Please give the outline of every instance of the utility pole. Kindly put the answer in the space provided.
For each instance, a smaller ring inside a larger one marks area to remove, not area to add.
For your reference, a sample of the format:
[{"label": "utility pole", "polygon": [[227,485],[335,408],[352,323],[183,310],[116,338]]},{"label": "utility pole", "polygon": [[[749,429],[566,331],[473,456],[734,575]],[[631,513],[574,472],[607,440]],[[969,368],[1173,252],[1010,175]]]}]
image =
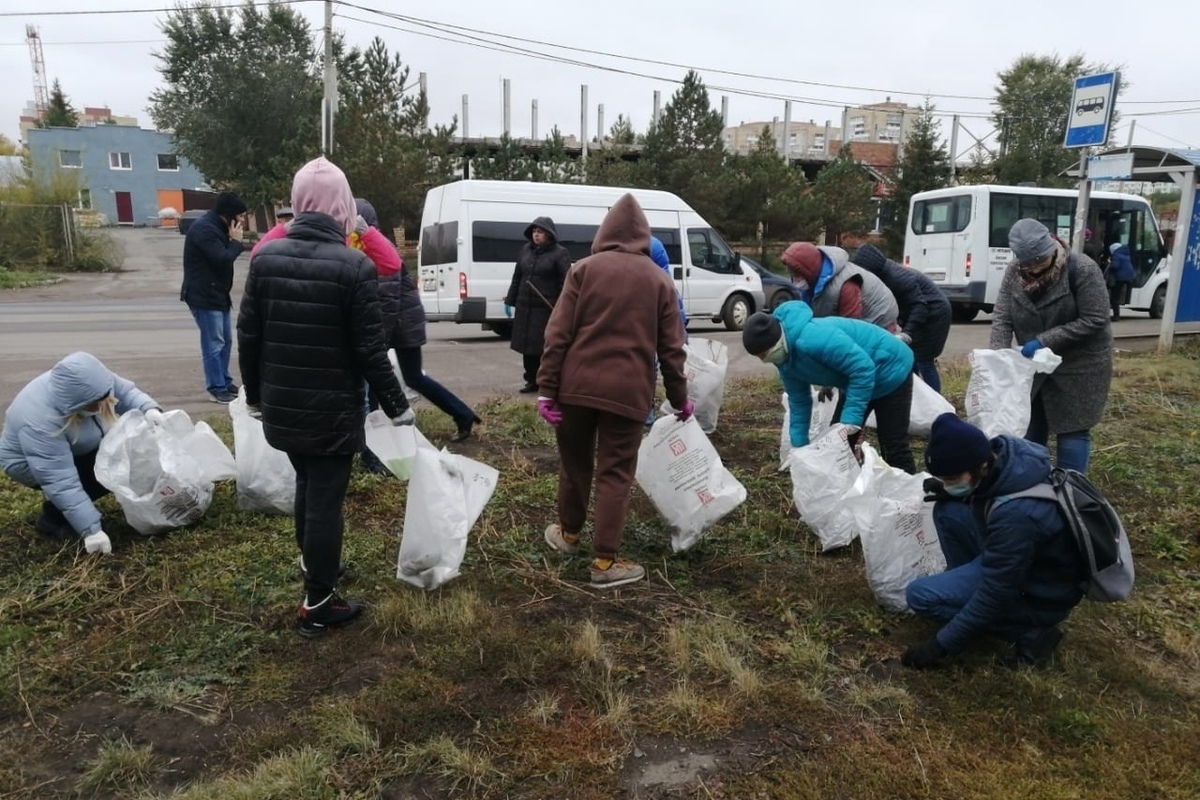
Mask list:
[{"label": "utility pole", "polygon": [[321,151],[327,157],[332,154],[333,144],[334,117],[337,104],[337,78],[333,55],[333,0],[325,0],[324,49],[324,89],[322,103],[321,134]]},{"label": "utility pole", "polygon": [[950,139],[950,186],[957,186],[957,165],[958,153],[957,149],[958,143],[959,115],[952,116],[952,127]]}]

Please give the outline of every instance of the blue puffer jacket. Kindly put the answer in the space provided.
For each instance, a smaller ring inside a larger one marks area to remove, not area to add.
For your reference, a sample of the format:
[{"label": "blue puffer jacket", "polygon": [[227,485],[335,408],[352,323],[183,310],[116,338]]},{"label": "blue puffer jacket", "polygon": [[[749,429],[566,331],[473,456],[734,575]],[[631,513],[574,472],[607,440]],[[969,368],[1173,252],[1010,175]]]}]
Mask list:
[{"label": "blue puffer jacket", "polygon": [[1081,601],[1081,562],[1074,539],[1054,501],[1029,497],[1005,501],[1005,496],[1031,487],[1049,478],[1051,467],[1048,451],[1043,446],[1004,434],[991,440],[995,463],[981,486],[968,498],[978,529],[982,531],[981,583],[969,601],[937,634],[938,641],[950,654],[962,651],[971,639],[1011,619],[1015,606],[1026,605],[1031,613],[1069,610]]},{"label": "blue puffer jacket", "polygon": [[116,397],[118,415],[134,409],[146,411],[159,405],[131,382],[112,373],[97,359],[88,353],[77,352],[68,356],[25,386],[7,409],[3,431],[0,435],[0,466],[13,479],[29,487],[40,488],[82,537],[101,530],[101,516],[82,487],[73,457],[97,451],[104,432],[97,416],[70,422],[72,414],[111,393]]},{"label": "blue puffer jacket", "polygon": [[[650,259],[674,280],[669,261],[669,257],[664,245],[657,237],[651,236]],[[677,290],[676,292],[679,314],[685,328],[687,324],[687,319],[684,304],[682,297]]]},{"label": "blue puffer jacket", "polygon": [[801,301],[788,301],[776,308],[774,315],[781,323],[787,345],[787,359],[777,368],[789,398],[791,444],[795,447],[807,445],[812,402],[811,385],[836,386],[846,398],[839,422],[863,427],[870,401],[891,394],[907,379],[913,368],[913,354],[911,349],[881,327],[864,321],[839,317],[815,318],[809,306]]},{"label": "blue puffer jacket", "polygon": [[1135,275],[1135,271],[1129,247],[1119,243],[1110,248],[1110,259],[1109,273],[1112,281],[1119,283],[1133,282]]}]

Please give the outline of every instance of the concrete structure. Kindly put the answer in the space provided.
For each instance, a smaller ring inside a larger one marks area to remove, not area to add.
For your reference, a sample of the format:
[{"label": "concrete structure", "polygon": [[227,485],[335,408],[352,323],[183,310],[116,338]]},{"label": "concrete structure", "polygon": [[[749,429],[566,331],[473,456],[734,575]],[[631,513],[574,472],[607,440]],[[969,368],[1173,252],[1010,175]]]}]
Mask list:
[{"label": "concrete structure", "polygon": [[34,171],[49,175],[55,171],[73,171],[78,175],[80,184],[79,208],[101,214],[108,224],[135,225],[158,225],[158,210],[169,206],[181,212],[189,207],[184,195],[194,190],[208,191],[203,176],[191,165],[175,153],[170,136],[166,133],[129,126],[104,124],[75,128],[32,129],[28,131],[28,144]]},{"label": "concrete structure", "polygon": [[[104,124],[137,127],[139,123],[136,117],[121,115],[116,115],[107,107],[86,107],[78,113],[76,118],[79,125],[100,125]],[[19,118],[19,125],[20,137],[23,142],[28,142],[27,135],[29,130],[37,128],[40,118],[34,101],[28,101]]]},{"label": "concrete structure", "polygon": [[884,102],[847,109],[845,115],[846,140],[853,142],[870,142],[900,144],[903,140],[907,125],[906,115],[912,110],[906,103],[894,102],[888,97]]}]

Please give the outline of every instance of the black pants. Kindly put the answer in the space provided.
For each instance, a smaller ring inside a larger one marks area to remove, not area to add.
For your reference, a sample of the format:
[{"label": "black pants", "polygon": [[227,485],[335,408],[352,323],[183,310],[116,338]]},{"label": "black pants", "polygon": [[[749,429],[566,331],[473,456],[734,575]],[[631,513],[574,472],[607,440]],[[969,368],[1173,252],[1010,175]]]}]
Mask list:
[{"label": "black pants", "polygon": [[[74,463],[82,487],[90,499],[94,501],[109,494],[111,492],[97,480],[95,474],[95,462],[98,450],[74,456]],[[63,526],[69,525],[63,513],[51,501],[45,499],[42,506],[42,515],[53,524]]]},{"label": "black pants", "polygon": [[407,385],[427,399],[443,412],[452,417],[459,429],[469,426],[475,417],[474,412],[460,399],[438,382],[424,373],[422,369],[422,352],[420,347],[395,349],[402,376]]},{"label": "black pants", "polygon": [[294,508],[296,542],[302,553],[306,570],[305,589],[308,603],[315,604],[320,602],[335,590],[344,533],[343,505],[353,462],[353,454],[313,455],[287,453],[296,473],[296,492]]},{"label": "black pants", "polygon": [[[910,446],[908,429],[911,415],[912,391],[913,381],[911,373],[902,384],[890,394],[872,400],[869,404],[866,413],[868,417],[873,410],[876,418],[876,429],[882,457],[890,466],[899,468],[908,474],[916,474],[917,470]],[[844,393],[839,393],[839,400],[834,419],[840,419],[842,409],[844,405]]]},{"label": "black pants", "polygon": [[537,374],[540,368],[541,353],[533,355],[523,354],[524,379],[527,384],[537,385]]},{"label": "black pants", "polygon": [[1112,319],[1116,320],[1120,319],[1120,310],[1121,306],[1126,300],[1126,296],[1131,285],[1131,282],[1118,282],[1109,288],[1111,312]]}]

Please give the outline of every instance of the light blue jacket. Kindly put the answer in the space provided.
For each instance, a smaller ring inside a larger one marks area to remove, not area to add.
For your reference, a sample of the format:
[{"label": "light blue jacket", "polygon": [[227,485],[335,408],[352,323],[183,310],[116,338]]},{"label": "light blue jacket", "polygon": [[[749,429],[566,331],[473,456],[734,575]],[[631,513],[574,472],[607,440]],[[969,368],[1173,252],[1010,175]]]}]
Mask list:
[{"label": "light blue jacket", "polygon": [[789,399],[791,444],[795,447],[807,445],[812,408],[811,385],[836,386],[846,398],[839,422],[863,428],[870,401],[888,395],[900,387],[912,372],[913,356],[911,349],[899,339],[879,326],[864,321],[839,317],[814,318],[811,308],[803,301],[788,301],[776,308],[774,315],[781,323],[786,341],[787,359],[777,367]]},{"label": "light blue jacket", "polygon": [[0,433],[0,466],[13,480],[33,488],[41,488],[47,499],[60,510],[77,533],[84,537],[101,529],[101,516],[81,484],[73,458],[98,450],[104,432],[97,416],[70,422],[71,415],[111,393],[116,397],[118,415],[133,409],[146,410],[159,407],[157,403],[131,382],[112,373],[97,359],[88,353],[76,352],[66,357],[24,387],[6,411],[3,429]]}]

